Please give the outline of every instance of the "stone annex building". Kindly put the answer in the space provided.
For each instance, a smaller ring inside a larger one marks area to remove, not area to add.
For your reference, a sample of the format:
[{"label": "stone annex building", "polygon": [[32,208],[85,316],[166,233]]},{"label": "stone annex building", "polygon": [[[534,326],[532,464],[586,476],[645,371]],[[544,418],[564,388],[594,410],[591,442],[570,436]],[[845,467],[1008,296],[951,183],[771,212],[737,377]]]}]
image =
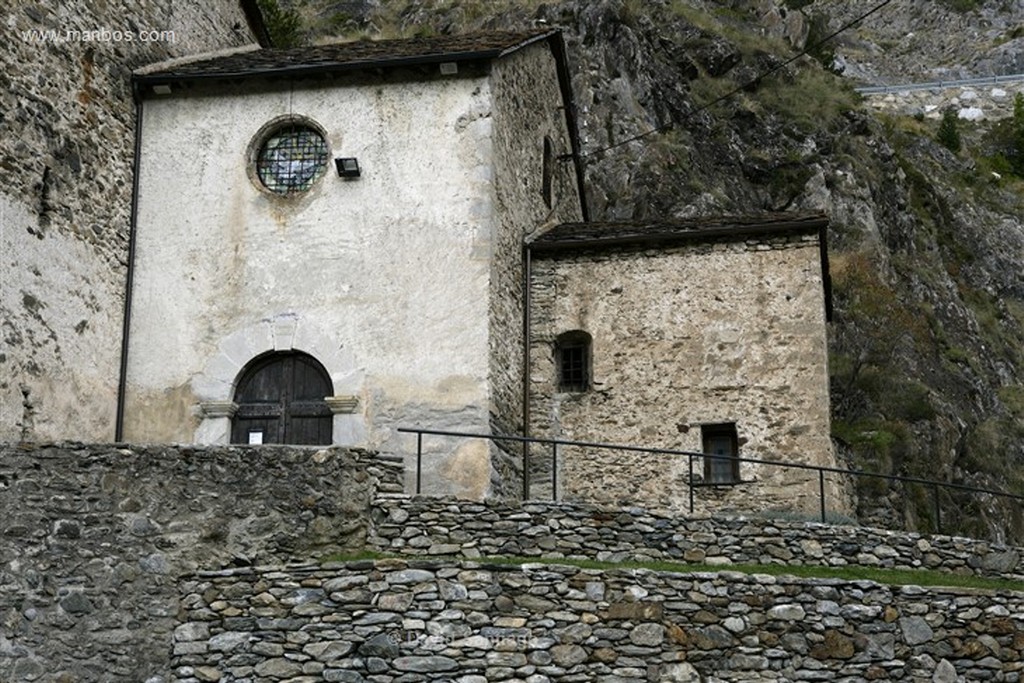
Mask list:
[{"label": "stone annex building", "polygon": [[[714,453],[694,461],[694,473],[713,488],[704,504],[787,508],[813,503],[818,479],[736,460],[740,457],[832,465],[826,359],[828,284],[824,217],[787,215],[628,223],[596,223],[588,217],[568,55],[559,31],[497,33],[270,49],[253,6],[223,1],[187,16],[161,2],[143,20],[181,28],[182,42],[170,45],[34,44],[15,36],[16,53],[6,57],[0,162],[13,178],[0,195],[3,230],[3,387],[0,438],[7,440],[121,440],[133,442],[339,444],[407,455],[407,490],[413,486],[415,439],[398,427],[518,434]],[[641,502],[671,509],[685,505],[690,462],[684,457],[565,447],[557,464],[558,495],[576,499]],[[424,490],[478,499],[521,495],[522,451],[482,440],[426,437]],[[12,25],[19,31],[54,25],[57,16],[16,0]],[[533,447],[537,480],[550,496],[549,448]],[[107,17],[83,6],[81,15],[100,26],[118,23],[117,7]]]}]

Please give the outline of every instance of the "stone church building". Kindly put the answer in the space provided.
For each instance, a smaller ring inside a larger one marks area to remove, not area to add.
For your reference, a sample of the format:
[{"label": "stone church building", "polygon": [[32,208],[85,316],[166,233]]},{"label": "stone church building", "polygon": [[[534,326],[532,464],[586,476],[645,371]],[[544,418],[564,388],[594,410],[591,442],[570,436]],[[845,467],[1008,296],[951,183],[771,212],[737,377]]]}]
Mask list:
[{"label": "stone church building", "polygon": [[[708,486],[700,504],[722,509],[755,499],[762,508],[804,506],[817,489],[804,475],[739,461],[744,458],[831,465],[826,338],[828,285],[823,216],[784,215],[638,223],[601,223],[588,220],[567,52],[559,31],[535,31],[337,44],[285,50],[245,47],[160,62],[134,70],[137,160],[125,252],[123,331],[107,343],[123,348],[116,382],[115,439],[136,442],[338,444],[406,454],[411,488],[416,440],[398,427],[538,436],[714,454],[697,458],[565,446],[552,470],[546,446],[531,446],[536,490],[569,498],[681,508],[687,504],[689,473]],[[523,452],[488,440],[424,437],[424,491],[473,498],[521,495]]]}]

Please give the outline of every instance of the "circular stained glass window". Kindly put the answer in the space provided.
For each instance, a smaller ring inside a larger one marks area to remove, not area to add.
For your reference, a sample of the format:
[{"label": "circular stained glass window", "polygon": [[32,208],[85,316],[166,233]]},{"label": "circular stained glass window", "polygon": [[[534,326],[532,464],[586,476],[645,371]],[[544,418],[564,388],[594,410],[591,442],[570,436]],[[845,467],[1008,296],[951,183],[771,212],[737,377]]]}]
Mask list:
[{"label": "circular stained glass window", "polygon": [[318,178],[322,176],[327,167],[328,151],[326,142],[320,133],[311,127],[300,125],[291,125],[275,130],[265,141],[259,150],[256,162],[257,175],[262,184],[270,191],[281,194],[291,194],[308,190]]}]

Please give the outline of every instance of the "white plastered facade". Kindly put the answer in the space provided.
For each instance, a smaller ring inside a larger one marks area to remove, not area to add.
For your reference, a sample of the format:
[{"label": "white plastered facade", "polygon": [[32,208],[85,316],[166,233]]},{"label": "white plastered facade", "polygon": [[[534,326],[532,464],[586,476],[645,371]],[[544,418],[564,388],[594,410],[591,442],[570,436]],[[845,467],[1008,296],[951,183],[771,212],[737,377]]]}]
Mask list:
[{"label": "white plastered facade", "polygon": [[[125,398],[124,438],[131,441],[224,443],[230,438],[230,406],[241,371],[255,358],[272,351],[300,350],[320,362],[332,379],[333,443],[410,454],[416,438],[396,432],[401,425],[485,432],[494,413],[490,312],[496,295],[494,254],[501,230],[532,230],[544,203],[539,191],[525,199],[497,188],[520,184],[517,178],[497,179],[499,161],[511,152],[495,142],[495,119],[524,128],[523,134],[502,135],[536,151],[538,179],[544,135],[554,136],[561,151],[568,151],[568,134],[562,102],[524,94],[525,111],[542,110],[556,130],[530,131],[496,101],[493,74],[484,67],[447,78],[320,79],[312,81],[252,81],[248,84],[176,89],[168,96],[147,96],[143,108],[136,246]],[[324,132],[331,162],[326,174],[298,197],[274,196],[253,174],[253,153],[275,121],[305,122]],[[479,498],[489,494],[495,477],[492,451],[486,442],[425,439],[425,491]],[[558,83],[553,58],[545,43],[525,49],[551,82]],[[362,175],[356,180],[341,179],[333,168],[336,157],[357,157]],[[502,220],[498,211],[511,212],[517,221]]]}]

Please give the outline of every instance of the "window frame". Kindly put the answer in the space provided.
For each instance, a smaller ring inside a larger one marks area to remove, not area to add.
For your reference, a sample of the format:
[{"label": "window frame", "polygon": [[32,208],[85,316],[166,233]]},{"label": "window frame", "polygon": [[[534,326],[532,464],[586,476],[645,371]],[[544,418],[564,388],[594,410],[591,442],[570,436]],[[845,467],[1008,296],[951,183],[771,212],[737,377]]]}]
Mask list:
[{"label": "window frame", "polygon": [[[704,453],[703,464],[704,484],[709,485],[719,485],[726,486],[740,483],[739,441],[737,427],[735,422],[701,424],[702,453]],[[729,439],[731,452],[726,455],[714,454],[711,448],[711,440],[724,437]],[[715,466],[722,467],[722,461],[727,461],[728,473],[728,479],[720,478],[721,470]]]},{"label": "window frame", "polygon": [[[332,152],[329,137],[323,127],[307,117],[294,114],[275,118],[265,123],[256,133],[250,141],[247,152],[247,173],[254,186],[267,197],[283,200],[294,200],[308,195],[328,174]],[[319,137],[323,147],[322,154],[318,154],[316,169],[308,182],[301,185],[273,187],[264,179],[266,163],[264,156],[267,145],[275,138],[283,135],[290,131],[297,132],[303,129]]]},{"label": "window frame", "polygon": [[[590,390],[593,384],[592,373],[592,339],[591,335],[581,330],[573,330],[561,334],[556,338],[554,346],[555,380],[556,388],[559,393],[584,393]],[[574,359],[566,359],[570,353],[579,355]]]}]

